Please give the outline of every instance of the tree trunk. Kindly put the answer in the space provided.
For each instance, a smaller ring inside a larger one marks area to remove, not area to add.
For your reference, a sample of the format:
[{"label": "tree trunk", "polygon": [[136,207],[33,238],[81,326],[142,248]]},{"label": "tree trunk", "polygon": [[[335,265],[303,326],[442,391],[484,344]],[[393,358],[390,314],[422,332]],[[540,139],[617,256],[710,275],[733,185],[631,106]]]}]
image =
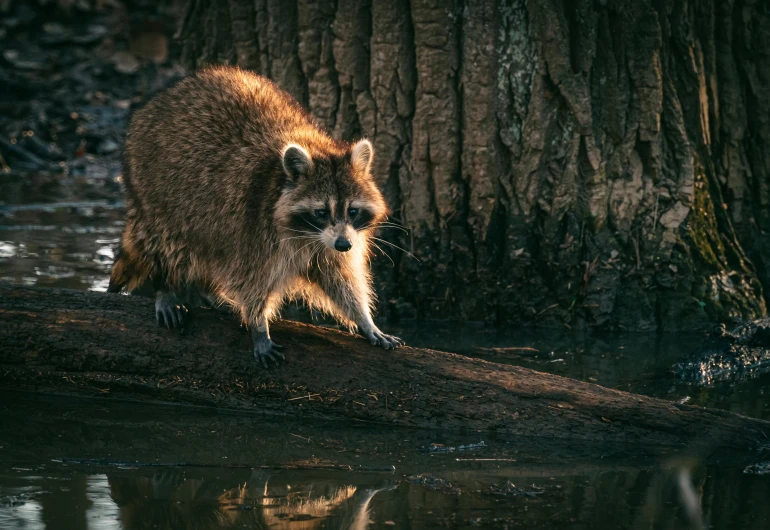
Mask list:
[{"label": "tree trunk", "polygon": [[689,444],[710,449],[721,446],[749,449],[770,433],[770,423],[720,411],[702,409],[636,395],[526,369],[436,351],[405,348],[388,353],[348,334],[297,323],[279,322],[274,327],[274,340],[287,348],[287,362],[269,371],[257,368],[251,357],[249,334],[238,326],[235,318],[208,310],[193,310],[192,322],[184,335],[156,327],[152,321],[153,302],[144,298],[77,291],[1,286],[0,293],[0,387],[217,406],[274,414],[334,419],[351,419],[430,429],[497,432],[502,435],[542,436],[586,440],[670,445]]},{"label": "tree trunk", "polygon": [[770,282],[770,21],[766,3],[747,0],[457,0],[437,3],[423,0],[367,1],[191,0],[178,37],[182,60],[190,69],[217,62],[235,63],[272,78],[310,109],[324,127],[341,138],[371,137],[376,145],[376,177],[408,235],[387,234],[388,239],[418,257],[419,262],[398,251],[377,261],[377,278],[383,312],[396,317],[452,317],[546,324],[669,330],[702,328],[710,321],[758,317],[766,313],[762,284]]}]

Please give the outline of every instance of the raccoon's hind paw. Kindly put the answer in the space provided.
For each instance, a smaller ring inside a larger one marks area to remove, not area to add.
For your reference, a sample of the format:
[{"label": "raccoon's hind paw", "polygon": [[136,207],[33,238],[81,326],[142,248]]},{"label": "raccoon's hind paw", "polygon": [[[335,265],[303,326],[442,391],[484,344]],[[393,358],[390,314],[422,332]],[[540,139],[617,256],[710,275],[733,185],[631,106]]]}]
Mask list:
[{"label": "raccoon's hind paw", "polygon": [[276,344],[264,334],[254,341],[254,347],[253,352],[254,360],[267,370],[268,366],[268,359],[277,365],[279,359],[285,362],[285,356],[276,349],[283,348]]},{"label": "raccoon's hind paw", "polygon": [[187,308],[182,303],[173,293],[163,292],[158,292],[155,303],[156,321],[159,326],[165,326],[169,329],[183,329],[187,312]]},{"label": "raccoon's hind paw", "polygon": [[370,332],[366,334],[366,337],[372,345],[383,347],[385,349],[393,349],[406,344],[403,340],[397,337],[383,333],[379,329],[375,328]]}]

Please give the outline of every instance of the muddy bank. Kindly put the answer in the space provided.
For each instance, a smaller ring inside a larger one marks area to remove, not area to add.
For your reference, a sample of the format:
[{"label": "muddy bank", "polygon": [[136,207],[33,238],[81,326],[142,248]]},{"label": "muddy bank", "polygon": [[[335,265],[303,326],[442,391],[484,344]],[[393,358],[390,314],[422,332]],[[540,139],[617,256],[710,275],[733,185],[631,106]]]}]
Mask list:
[{"label": "muddy bank", "polygon": [[143,298],[76,291],[4,286],[0,287],[1,387],[52,392],[224,407],[271,414],[365,421],[433,429],[487,431],[501,434],[674,445],[685,444],[750,448],[770,433],[770,423],[722,412],[680,405],[529,370],[431,350],[408,348],[389,353],[369,346],[365,341],[338,331],[284,321],[274,325],[274,340],[286,347],[288,363],[267,372],[257,368],[251,361],[249,335],[232,317],[207,310],[194,310],[191,324],[183,335],[154,327],[152,302]]}]

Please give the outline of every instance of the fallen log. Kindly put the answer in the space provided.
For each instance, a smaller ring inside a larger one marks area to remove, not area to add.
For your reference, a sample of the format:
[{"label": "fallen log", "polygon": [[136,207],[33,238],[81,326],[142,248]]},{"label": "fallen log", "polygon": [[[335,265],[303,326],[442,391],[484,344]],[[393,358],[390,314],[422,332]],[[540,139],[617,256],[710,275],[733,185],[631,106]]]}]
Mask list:
[{"label": "fallen log", "polygon": [[288,362],[267,371],[257,367],[251,359],[249,334],[230,316],[206,309],[194,310],[185,334],[155,327],[153,302],[145,298],[58,289],[45,289],[0,285],[0,387],[5,388],[223,407],[269,414],[296,415],[326,419],[348,419],[434,429],[495,432],[499,434],[579,439],[593,441],[751,449],[769,438],[770,423],[731,413],[683,405],[513,366],[436,351],[406,347],[390,353],[343,332],[282,320],[271,327],[275,341],[285,347]]}]

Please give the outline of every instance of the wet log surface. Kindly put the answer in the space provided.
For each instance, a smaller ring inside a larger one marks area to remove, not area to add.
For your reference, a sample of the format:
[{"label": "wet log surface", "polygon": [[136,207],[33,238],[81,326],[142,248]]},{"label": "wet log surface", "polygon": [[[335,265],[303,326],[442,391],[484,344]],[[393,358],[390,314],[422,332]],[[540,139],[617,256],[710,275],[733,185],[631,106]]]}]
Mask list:
[{"label": "wet log surface", "polygon": [[770,423],[721,411],[703,409],[608,389],[593,384],[448,353],[408,347],[389,353],[346,333],[283,320],[273,326],[274,341],[287,347],[287,363],[267,371],[258,368],[251,359],[249,334],[230,316],[203,309],[192,311],[190,323],[184,335],[155,327],[153,320],[153,302],[145,298],[78,291],[31,288],[4,285],[0,287],[0,387],[161,402],[172,402],[232,408],[263,413],[331,419],[348,419],[434,429],[495,432],[504,435],[519,435],[652,444],[752,448],[770,436]]}]

